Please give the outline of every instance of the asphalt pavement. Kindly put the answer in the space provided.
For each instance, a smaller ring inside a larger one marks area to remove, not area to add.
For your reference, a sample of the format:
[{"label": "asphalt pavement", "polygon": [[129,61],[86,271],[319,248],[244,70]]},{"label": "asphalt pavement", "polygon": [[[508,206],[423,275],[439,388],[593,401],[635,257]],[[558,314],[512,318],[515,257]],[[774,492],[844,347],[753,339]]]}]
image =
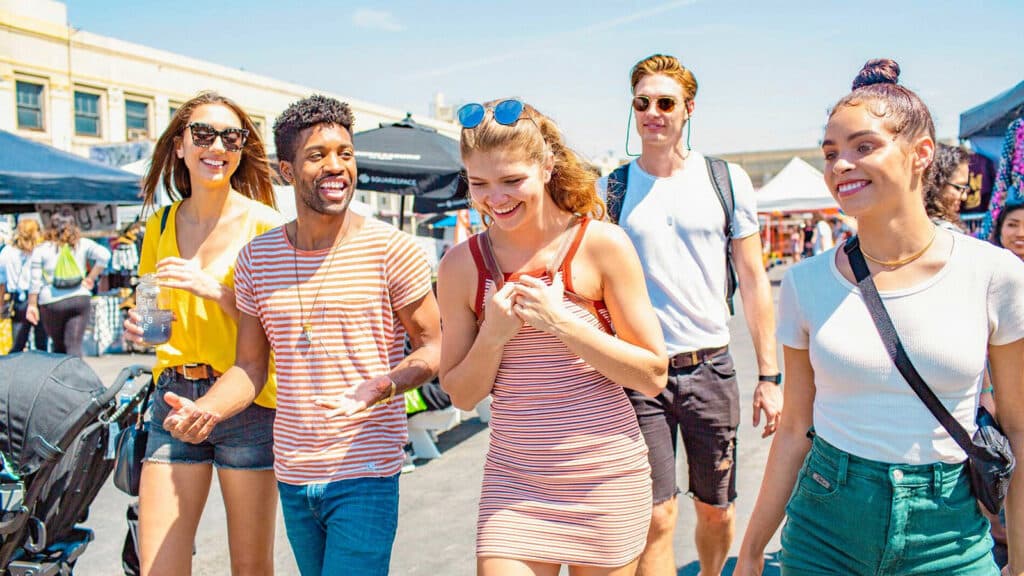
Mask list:
[{"label": "asphalt pavement", "polygon": [[[391,575],[472,576],[475,572],[475,523],[484,459],[488,444],[488,427],[471,413],[459,426],[440,436],[438,445],[443,455],[438,460],[418,460],[416,470],[401,475],[399,527],[393,550]],[[752,393],[757,379],[757,368],[752,344],[737,293],[737,313],[730,323],[732,334],[731,348],[740,379],[743,418],[738,439],[738,499],[736,505],[736,538],[730,554],[734,558],[754,504],[770,445],[751,424]],[[86,525],[95,531],[96,539],[79,561],[74,574],[80,576],[112,576],[121,574],[121,551],[127,529],[125,514],[131,499],[120,492],[108,481],[93,504]],[[230,575],[225,515],[218,485],[215,481],[198,531],[193,562],[193,575]],[[698,572],[697,553],[693,542],[695,519],[689,497],[680,495],[680,516],[674,543],[679,576],[695,576]],[[132,364],[152,365],[153,357],[145,355],[110,355],[86,360],[106,383],[111,383],[122,368]],[[298,575],[279,509],[274,557],[278,575]],[[682,453],[678,459],[678,484],[684,488],[687,484],[685,459]],[[768,560],[765,575],[779,574],[774,561]],[[777,534],[768,549],[778,551]],[[730,559],[725,572],[730,575],[734,560]],[[777,281],[780,271],[774,270],[769,275]]]}]

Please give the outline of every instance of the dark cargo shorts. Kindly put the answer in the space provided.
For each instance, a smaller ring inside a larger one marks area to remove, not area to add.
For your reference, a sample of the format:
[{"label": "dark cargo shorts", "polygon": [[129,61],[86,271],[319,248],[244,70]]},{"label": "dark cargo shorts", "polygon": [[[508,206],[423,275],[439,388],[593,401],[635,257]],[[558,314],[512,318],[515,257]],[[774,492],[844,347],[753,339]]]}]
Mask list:
[{"label": "dark cargo shorts", "polygon": [[662,393],[653,399],[631,389],[627,392],[637,414],[639,425],[648,447],[648,457],[652,470],[653,502],[657,504],[667,501],[679,493],[676,481],[677,430],[681,431],[689,472],[689,493],[700,502],[723,508],[727,507],[736,499],[736,444],[740,413],[738,384],[733,359],[727,350],[703,363],[684,368],[669,368],[668,384]]}]

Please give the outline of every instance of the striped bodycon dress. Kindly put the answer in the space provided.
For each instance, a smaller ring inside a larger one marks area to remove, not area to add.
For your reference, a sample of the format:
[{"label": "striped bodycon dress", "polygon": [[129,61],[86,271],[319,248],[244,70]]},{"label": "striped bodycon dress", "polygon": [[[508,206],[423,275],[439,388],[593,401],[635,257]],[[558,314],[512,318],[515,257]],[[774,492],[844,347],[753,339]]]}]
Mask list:
[{"label": "striped bodycon dress", "polygon": [[[634,560],[644,548],[651,514],[651,479],[645,444],[633,409],[623,390],[574,354],[557,338],[526,325],[505,347],[491,394],[493,398],[490,445],[486,459],[477,528],[477,556],[511,558],[538,562],[609,567],[625,565]],[[578,317],[607,332],[613,331],[603,302],[593,302],[600,318],[564,295],[563,304]],[[478,317],[486,297],[495,287],[484,266],[480,250],[471,238],[470,245],[479,273],[477,304]],[[571,262],[587,227],[584,219],[560,269],[567,291],[571,294]],[[550,285],[552,279],[545,273],[537,273]]]}]

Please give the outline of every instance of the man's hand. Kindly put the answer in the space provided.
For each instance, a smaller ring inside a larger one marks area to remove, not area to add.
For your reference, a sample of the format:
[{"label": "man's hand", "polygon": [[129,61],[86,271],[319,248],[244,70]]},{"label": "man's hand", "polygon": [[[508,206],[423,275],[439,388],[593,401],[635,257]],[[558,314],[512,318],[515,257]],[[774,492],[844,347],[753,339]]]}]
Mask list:
[{"label": "man's hand", "polygon": [[764,411],[765,423],[761,438],[765,438],[775,433],[778,427],[783,406],[783,396],[780,386],[770,382],[758,381],[753,397],[753,424],[755,428],[760,425],[761,412]]},{"label": "man's hand", "polygon": [[340,395],[333,397],[319,397],[314,399],[314,403],[318,406],[327,409],[326,418],[331,419],[341,416],[347,417],[362,411],[388,397],[390,393],[392,385],[389,375],[386,374],[364,381],[348,389]]},{"label": "man's hand", "polygon": [[163,427],[175,438],[182,441],[197,444],[207,439],[221,419],[218,414],[203,409],[191,400],[179,396],[171,391],[164,394],[164,399],[171,408],[170,412],[164,420]]}]

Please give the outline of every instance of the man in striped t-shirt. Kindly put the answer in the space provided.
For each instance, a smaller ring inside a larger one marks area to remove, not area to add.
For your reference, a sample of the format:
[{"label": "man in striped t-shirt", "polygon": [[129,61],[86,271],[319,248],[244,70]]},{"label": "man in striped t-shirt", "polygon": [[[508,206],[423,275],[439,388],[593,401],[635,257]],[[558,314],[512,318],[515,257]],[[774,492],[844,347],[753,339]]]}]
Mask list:
[{"label": "man in striped t-shirt", "polygon": [[[283,175],[295,187],[297,220],[253,239],[240,253],[235,272],[236,303],[240,313],[236,363],[205,396],[193,403],[187,401],[164,422],[178,438],[201,442],[217,423],[241,410],[252,401],[264,381],[270,351],[274,353],[278,384],[274,442],[275,468],[287,532],[302,575],[341,572],[364,575],[387,574],[397,524],[398,482],[407,435],[403,393],[435,377],[439,360],[440,322],[425,256],[406,233],[348,210],[357,182],[349,105],[319,95],[292,104],[275,123],[275,142]],[[414,352],[403,358],[403,342],[407,334]]]}]

